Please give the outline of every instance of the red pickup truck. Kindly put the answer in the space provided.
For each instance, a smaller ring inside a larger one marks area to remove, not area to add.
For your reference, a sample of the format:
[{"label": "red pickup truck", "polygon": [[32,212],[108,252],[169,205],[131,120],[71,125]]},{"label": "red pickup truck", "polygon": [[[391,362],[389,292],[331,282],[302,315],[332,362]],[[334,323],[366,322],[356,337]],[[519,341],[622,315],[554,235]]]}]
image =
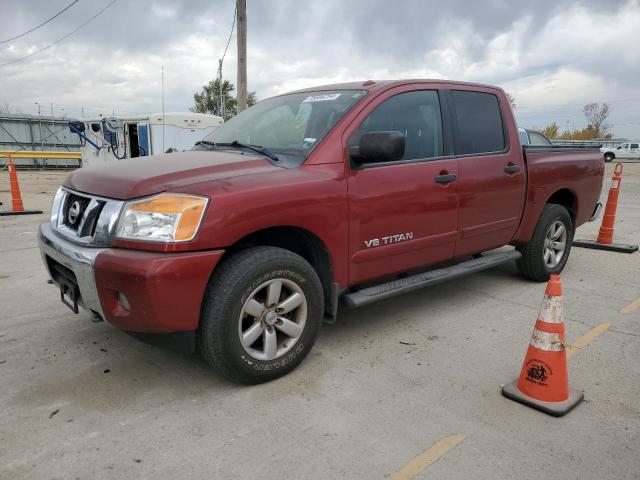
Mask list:
[{"label": "red pickup truck", "polygon": [[[199,350],[208,363],[232,380],[251,384],[274,379],[294,369],[311,350],[322,322],[335,320],[339,302],[355,307],[514,260],[525,277],[541,282],[565,267],[576,227],[598,216],[604,164],[598,148],[521,146],[510,104],[501,88],[448,81],[409,80],[339,84],[299,91],[264,100],[225,123],[189,151],[138,159],[96,168],[82,168],[72,173],[55,195],[50,222],[40,225],[39,240],[44,262],[65,303],[77,313],[79,305],[118,328],[150,341]],[[507,244],[516,248],[490,252]]]}]

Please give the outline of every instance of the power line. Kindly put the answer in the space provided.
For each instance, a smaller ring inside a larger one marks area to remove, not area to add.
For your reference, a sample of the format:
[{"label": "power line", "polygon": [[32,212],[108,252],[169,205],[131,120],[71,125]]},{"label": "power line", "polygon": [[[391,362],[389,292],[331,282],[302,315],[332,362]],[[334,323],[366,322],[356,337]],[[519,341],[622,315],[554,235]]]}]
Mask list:
[{"label": "power line", "polygon": [[89,19],[72,31],[55,41],[41,49],[35,51],[30,54],[20,58],[16,59],[0,64],[0,68],[1,67],[20,62],[44,51],[59,43],[72,35],[81,29],[92,21],[114,4],[118,0],[112,0],[110,3]]},{"label": "power line", "polygon": [[53,16],[37,26],[23,33],[5,40],[0,41],[0,44],[4,44],[22,37],[34,31],[48,23],[63,13],[70,8],[80,0],[74,0],[73,2],[57,13]]},{"label": "power line", "polygon": [[224,110],[223,89],[223,83],[222,72],[223,62],[227,52],[233,33],[236,21],[237,11],[237,5],[235,10],[234,8],[234,15],[230,32],[228,40],[224,51],[222,56],[219,60],[218,70],[219,92],[219,96],[218,115],[224,117]]},{"label": "power line", "polygon": [[223,54],[220,61],[222,65],[222,63],[226,55],[233,33],[236,21],[237,11],[238,10],[234,10],[234,15],[229,37]]}]

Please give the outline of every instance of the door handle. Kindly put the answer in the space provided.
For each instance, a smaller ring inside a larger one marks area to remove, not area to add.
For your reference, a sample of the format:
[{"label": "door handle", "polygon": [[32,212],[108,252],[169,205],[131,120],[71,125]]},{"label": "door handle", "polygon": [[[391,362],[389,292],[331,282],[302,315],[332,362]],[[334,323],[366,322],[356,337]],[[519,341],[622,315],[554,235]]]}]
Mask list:
[{"label": "door handle", "polygon": [[504,168],[504,172],[508,174],[514,174],[520,171],[520,166],[512,163],[510,163]]},{"label": "door handle", "polygon": [[443,173],[439,175],[438,175],[434,178],[436,182],[436,183],[443,184],[447,184],[452,182],[456,180],[458,175],[454,174]]}]

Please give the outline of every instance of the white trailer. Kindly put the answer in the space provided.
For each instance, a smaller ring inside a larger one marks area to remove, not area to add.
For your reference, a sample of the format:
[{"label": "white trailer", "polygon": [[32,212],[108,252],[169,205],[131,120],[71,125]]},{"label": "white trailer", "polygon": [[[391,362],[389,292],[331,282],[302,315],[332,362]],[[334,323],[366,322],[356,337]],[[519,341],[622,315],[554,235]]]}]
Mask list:
[{"label": "white trailer", "polygon": [[134,158],[170,152],[188,150],[223,123],[223,119],[219,116],[187,112],[115,117],[85,118],[69,124],[71,131],[78,134],[81,139],[82,166],[96,165]]}]

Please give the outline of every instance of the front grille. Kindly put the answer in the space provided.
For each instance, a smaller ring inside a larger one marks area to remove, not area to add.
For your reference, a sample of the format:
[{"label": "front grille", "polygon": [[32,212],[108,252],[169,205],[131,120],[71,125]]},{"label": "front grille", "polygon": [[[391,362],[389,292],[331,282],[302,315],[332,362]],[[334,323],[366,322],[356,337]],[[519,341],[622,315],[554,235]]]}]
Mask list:
[{"label": "front grille", "polygon": [[62,223],[72,230],[78,232],[87,208],[91,200],[90,198],[85,197],[72,193],[67,196],[63,210],[63,214]]},{"label": "front grille", "polygon": [[52,225],[60,234],[77,243],[98,247],[104,247],[109,246],[118,215],[123,205],[122,201],[109,199],[72,191],[63,187],[59,201],[54,201],[52,220]]}]

